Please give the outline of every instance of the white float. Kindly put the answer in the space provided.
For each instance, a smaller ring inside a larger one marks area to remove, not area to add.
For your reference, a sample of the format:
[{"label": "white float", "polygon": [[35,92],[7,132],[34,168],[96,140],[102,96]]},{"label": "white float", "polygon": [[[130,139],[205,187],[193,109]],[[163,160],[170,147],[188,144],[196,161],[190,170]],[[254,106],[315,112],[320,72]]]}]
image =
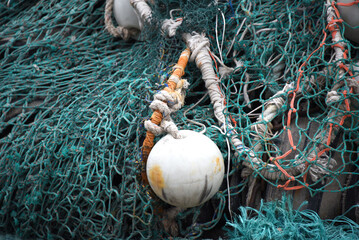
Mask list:
[{"label": "white float", "polygon": [[[345,37],[350,40],[355,41],[353,42],[359,43],[359,10],[358,4],[355,4],[351,6],[339,6],[338,4],[338,8],[341,18],[346,22],[345,27]],[[338,0],[337,3],[349,3],[353,2],[353,0]],[[355,29],[355,27],[358,27],[358,28]]]},{"label": "white float", "polygon": [[116,20],[119,25],[125,28],[134,28],[140,30],[141,30],[141,22],[134,9],[130,3],[130,0],[114,0],[113,10],[114,14]]},{"label": "white float", "polygon": [[223,157],[220,151],[214,142],[204,135],[193,131],[185,130],[179,131],[183,139],[175,139],[170,135],[163,137],[153,148],[148,158],[146,170],[148,179],[151,187],[157,196],[169,204],[183,208],[188,208],[200,205],[208,200],[219,190],[224,176],[224,166]]}]

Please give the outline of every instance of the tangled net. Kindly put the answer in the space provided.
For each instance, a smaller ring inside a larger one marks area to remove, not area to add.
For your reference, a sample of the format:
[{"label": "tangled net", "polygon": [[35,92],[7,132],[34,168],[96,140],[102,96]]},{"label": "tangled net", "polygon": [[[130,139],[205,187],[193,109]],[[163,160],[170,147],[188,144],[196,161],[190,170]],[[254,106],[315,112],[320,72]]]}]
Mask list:
[{"label": "tangled net", "polygon": [[[27,237],[62,239],[77,238],[111,239],[116,238],[143,238],[152,239],[170,236],[162,227],[162,220],[156,209],[158,201],[149,195],[149,186],[143,185],[138,176],[141,171],[141,147],[146,130],[143,123],[150,115],[149,105],[154,94],[163,87],[180,54],[186,47],[181,34],[194,31],[205,34],[210,42],[214,66],[226,104],[224,115],[231,120],[235,130],[224,134],[218,129],[213,109],[199,71],[193,63],[189,63],[184,76],[189,83],[184,106],[171,116],[178,128],[199,131],[205,126],[207,135],[219,146],[228,165],[226,181],[211,201],[201,206],[181,212],[176,219],[181,237],[192,238],[214,233],[209,230],[224,226],[228,218],[242,205],[258,204],[258,197],[270,199],[269,189],[292,190],[294,196],[299,190],[311,204],[313,196],[329,197],[338,192],[341,204],[334,213],[338,215],[346,213],[355,219],[354,197],[359,185],[358,128],[358,88],[355,82],[359,80],[359,45],[344,38],[340,43],[345,43],[345,57],[338,59],[334,58],[335,44],[327,20],[327,7],[323,1],[276,1],[272,0],[240,1],[193,1],[161,0],[150,3],[152,14],[151,23],[141,32],[140,41],[115,39],[105,29],[104,18],[105,0],[52,0],[48,1],[2,0],[0,4],[0,170],[0,231]],[[172,38],[163,37],[160,30],[160,22],[171,17],[170,13],[173,8],[172,17],[184,19]],[[226,142],[235,134],[247,147],[233,150],[228,149]],[[277,106],[276,110],[268,117],[266,110],[270,106]],[[293,144],[288,138],[288,129],[292,132]],[[343,32],[346,26],[343,22],[338,32]],[[262,159],[253,163],[252,158]]]},{"label": "tangled net", "polygon": [[[266,203],[262,202],[258,210],[248,207],[240,207],[240,212],[235,218],[233,222],[229,222],[226,227],[227,235],[230,239],[339,239],[347,239],[345,240],[357,239],[359,232],[357,225],[352,221],[342,216],[336,218],[332,220],[328,220],[324,221],[320,219],[316,212],[306,209],[301,211],[293,209],[293,207],[289,199],[284,196],[281,201],[271,202]],[[338,222],[345,222],[345,225],[338,225]],[[251,216],[255,213],[255,217]],[[304,207],[305,203],[301,206]]]}]

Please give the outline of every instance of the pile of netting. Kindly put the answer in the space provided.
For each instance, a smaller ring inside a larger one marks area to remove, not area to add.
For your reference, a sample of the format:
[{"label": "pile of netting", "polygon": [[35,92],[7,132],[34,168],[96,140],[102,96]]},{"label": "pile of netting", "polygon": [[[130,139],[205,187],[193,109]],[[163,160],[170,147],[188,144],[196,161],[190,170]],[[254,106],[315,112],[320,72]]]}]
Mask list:
[{"label": "pile of netting", "polygon": [[[259,209],[255,209],[250,207],[240,207],[239,214],[235,217],[233,222],[229,222],[226,227],[227,237],[231,239],[317,239],[331,239],[346,240],[357,239],[359,235],[358,225],[351,220],[343,216],[339,216],[332,220],[327,220],[323,221],[314,211],[306,209],[301,209],[307,203],[303,203],[298,210],[294,209],[289,198],[283,196],[282,200],[273,202],[261,203]],[[344,224],[337,224],[339,223],[346,223]]]},{"label": "pile of netting", "polygon": [[[205,132],[221,149],[226,165],[226,175],[220,190],[210,201],[200,206],[182,211],[176,218],[179,235],[187,238],[220,236],[226,230],[229,236],[241,238],[232,228],[222,229],[235,215],[247,210],[238,207],[246,205],[261,209],[260,199],[274,200],[285,191],[292,195],[295,208],[305,201],[309,202],[308,208],[317,212],[322,217],[332,217],[345,214],[349,217],[333,220],[333,225],[318,226],[321,232],[345,223],[352,227],[342,227],[339,231],[355,234],[355,216],[358,212],[359,161],[358,150],[358,88],[350,79],[359,80],[359,45],[345,39],[345,60],[333,58],[335,44],[327,23],[327,10],[324,1],[267,0],[245,1],[188,1],[170,0],[148,1],[153,11],[152,20],[141,33],[139,41],[114,38],[105,29],[104,18],[105,0],[0,0],[0,232],[12,233],[27,238],[70,239],[90,238],[94,239],[139,238],[153,239],[171,236],[163,227],[162,215],[158,211],[159,200],[151,196],[149,187],[141,182],[141,147],[146,131],[143,123],[152,114],[149,106],[155,93],[163,88],[172,68],[186,46],[181,33],[195,31],[206,35],[210,41],[213,63],[226,104],[224,114],[230,119],[239,137],[245,146],[245,150],[229,149],[226,141],[231,138],[232,131],[224,133],[218,128],[211,103],[199,69],[193,63],[189,63],[184,76],[189,83],[184,106],[171,116],[178,128]],[[161,35],[160,22],[171,17],[184,19],[173,38]],[[330,203],[319,205],[323,198],[335,201],[331,210],[336,216],[326,216],[325,209]],[[308,215],[297,213],[301,218],[293,218],[293,224],[297,221],[309,222]],[[256,224],[256,219],[243,218],[239,221]],[[260,164],[251,163],[251,156],[262,160]],[[268,116],[266,110],[273,106],[277,109]],[[282,208],[287,212],[281,218],[293,214],[291,209]],[[344,31],[346,25],[342,23],[340,31]],[[247,237],[254,233],[246,231]],[[311,215],[314,220],[321,220]]]}]

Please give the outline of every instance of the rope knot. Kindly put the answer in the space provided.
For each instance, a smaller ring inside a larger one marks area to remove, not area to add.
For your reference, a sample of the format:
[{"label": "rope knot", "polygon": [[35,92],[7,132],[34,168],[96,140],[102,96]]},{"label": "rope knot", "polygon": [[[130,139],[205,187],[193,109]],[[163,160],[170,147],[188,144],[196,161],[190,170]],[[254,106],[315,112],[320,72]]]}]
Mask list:
[{"label": "rope knot", "polygon": [[338,102],[341,98],[339,94],[335,91],[331,91],[327,93],[326,102],[326,103],[328,106],[334,104],[332,103]]},{"label": "rope knot", "polygon": [[304,173],[308,167],[309,168],[308,173],[311,178],[315,183],[320,178],[323,176],[330,174],[331,170],[337,165],[337,161],[334,159],[329,157],[325,151],[321,156],[317,156],[318,154],[314,151],[313,151],[307,156],[303,156],[299,158],[298,159],[298,155],[296,155],[295,159],[296,170],[300,170],[298,171]]}]

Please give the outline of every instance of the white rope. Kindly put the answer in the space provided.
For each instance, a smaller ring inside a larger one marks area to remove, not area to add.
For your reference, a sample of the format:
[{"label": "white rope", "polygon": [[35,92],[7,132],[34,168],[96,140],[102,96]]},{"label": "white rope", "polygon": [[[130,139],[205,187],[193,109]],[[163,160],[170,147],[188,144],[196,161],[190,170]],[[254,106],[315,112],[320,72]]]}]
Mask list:
[{"label": "white rope", "polygon": [[162,22],[162,28],[161,26],[162,33],[171,37],[175,36],[177,28],[181,25],[183,20],[182,19],[176,20],[171,19],[167,19]]},{"label": "white rope", "polygon": [[145,0],[130,0],[130,2],[133,7],[134,8],[137,15],[141,20],[140,23],[140,28],[142,31],[144,23],[150,23],[152,18],[152,11],[148,4],[147,4]]},{"label": "white rope", "polygon": [[[196,63],[197,67],[201,70],[203,79],[206,87],[210,96],[211,102],[214,107],[214,114],[218,122],[220,127],[225,134],[227,130],[232,134],[231,139],[234,148],[241,152],[247,150],[249,150],[243,145],[242,141],[237,138],[238,135],[234,128],[228,120],[226,124],[226,119],[224,115],[224,96],[221,92],[219,86],[218,79],[213,69],[213,66],[211,58],[209,54],[209,40],[202,34],[195,33],[191,34],[187,34],[189,33],[183,35],[187,45],[192,51],[191,59],[195,58]],[[254,158],[256,154],[252,153],[252,162],[256,163],[260,163],[261,161]]]},{"label": "white rope", "polygon": [[182,138],[177,127],[170,116],[174,112],[180,109],[184,105],[185,91],[188,88],[189,84],[184,78],[180,80],[176,77],[170,77],[169,81],[170,80],[176,82],[177,86],[174,92],[170,93],[164,90],[160,91],[154,95],[154,99],[150,105],[150,108],[154,111],[158,110],[163,114],[163,118],[159,126],[153,123],[149,120],[146,120],[144,123],[145,128],[149,131],[156,135],[162,134],[166,132],[170,134],[177,139]]},{"label": "white rope", "polygon": [[[140,27],[142,30],[144,24],[148,24],[151,22],[152,18],[152,11],[150,7],[146,2],[145,0],[130,0],[131,4],[135,10],[136,13],[141,20]],[[172,11],[178,10],[179,9],[174,9],[170,11],[171,15],[171,19],[165,19],[162,23],[161,29],[162,33],[170,37],[173,37],[176,33],[177,28],[181,25],[183,20],[181,19],[174,20],[172,17]]]}]

